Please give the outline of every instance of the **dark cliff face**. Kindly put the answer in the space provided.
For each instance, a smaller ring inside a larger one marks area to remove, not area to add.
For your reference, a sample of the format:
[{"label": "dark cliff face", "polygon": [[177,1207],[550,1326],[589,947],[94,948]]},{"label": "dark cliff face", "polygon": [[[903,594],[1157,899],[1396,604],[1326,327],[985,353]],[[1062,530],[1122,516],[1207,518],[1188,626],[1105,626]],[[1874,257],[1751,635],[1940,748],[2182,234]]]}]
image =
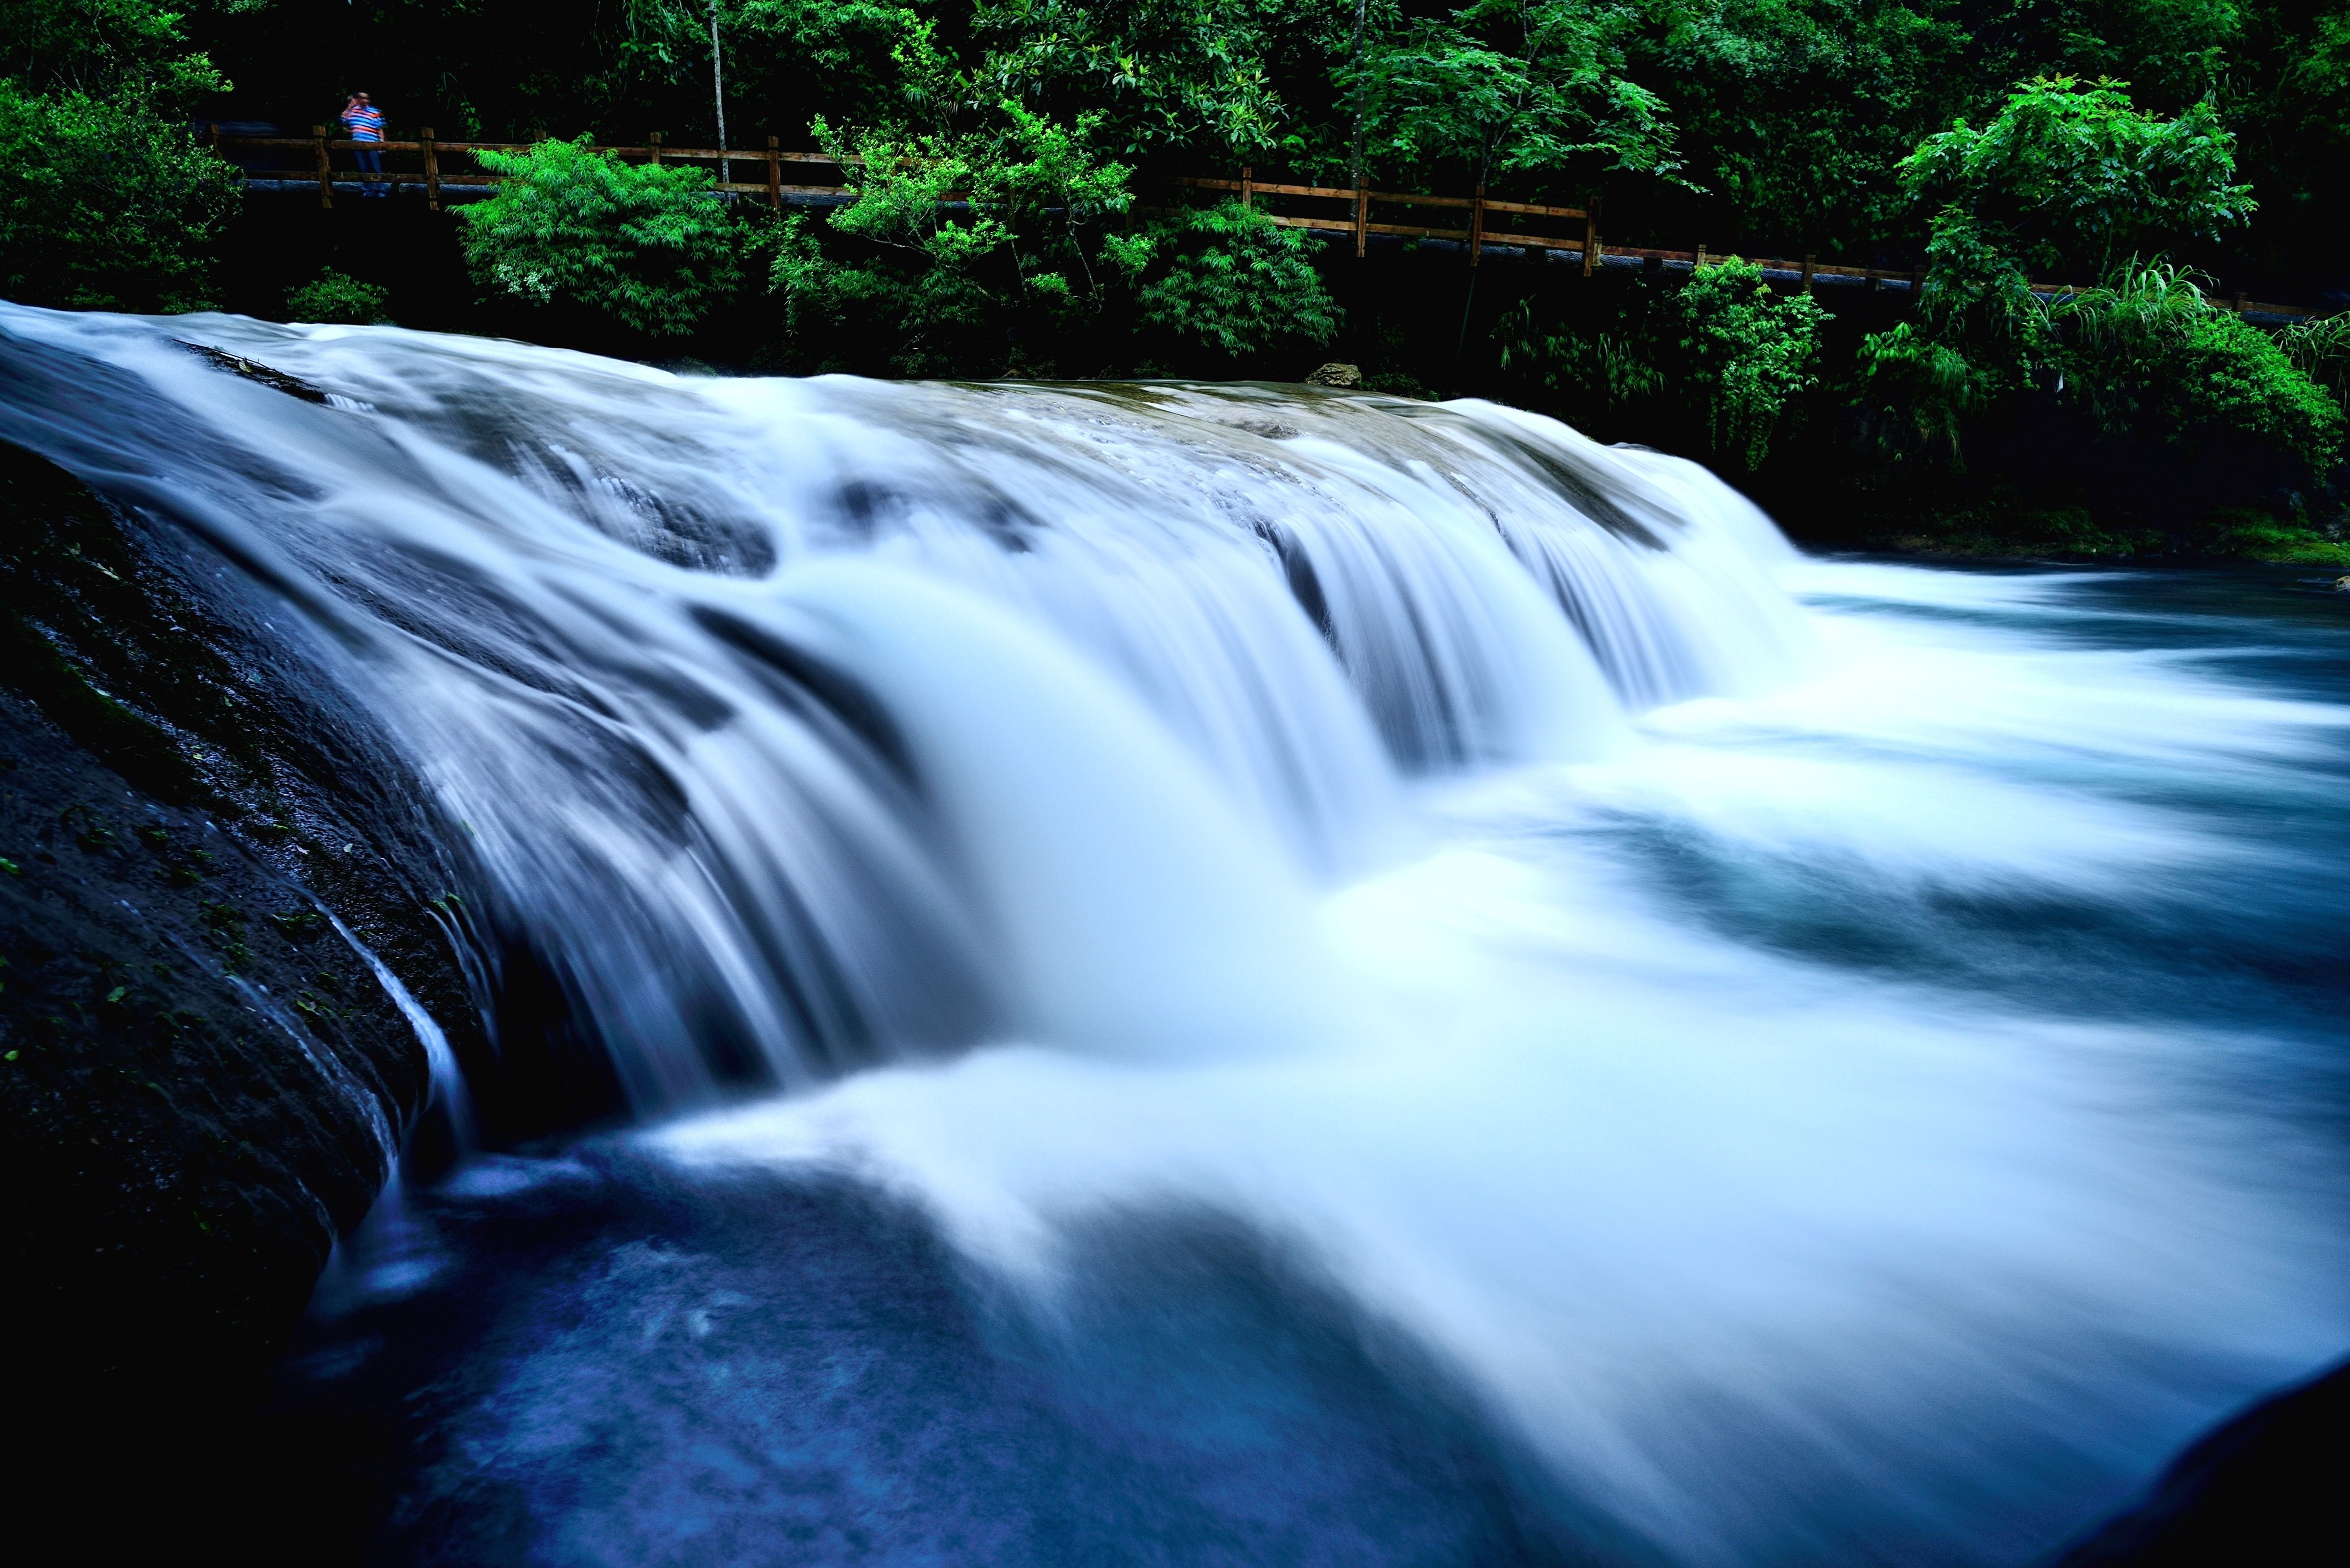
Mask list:
[{"label": "dark cliff face", "polygon": [[284,614],[179,530],[115,508],[38,458],[0,446],[0,1162],[6,1204],[8,1343],[31,1365],[19,1400],[135,1408],[199,1386],[234,1386],[261,1365],[295,1323],[335,1239],[365,1214],[425,1104],[430,1075],[419,1033],[338,921],[378,956],[463,1047],[479,1029],[458,956],[442,932],[456,887],[420,790],[273,618]]}]

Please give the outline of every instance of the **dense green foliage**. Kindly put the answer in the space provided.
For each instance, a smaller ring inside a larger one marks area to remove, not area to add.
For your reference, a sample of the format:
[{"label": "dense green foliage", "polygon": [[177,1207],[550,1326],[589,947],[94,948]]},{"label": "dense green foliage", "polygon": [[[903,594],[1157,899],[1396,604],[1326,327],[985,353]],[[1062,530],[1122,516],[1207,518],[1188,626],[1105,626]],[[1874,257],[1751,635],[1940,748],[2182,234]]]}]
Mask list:
[{"label": "dense green foliage", "polygon": [[360,281],[329,267],[309,282],[288,291],[286,312],[292,320],[319,324],[369,325],[390,320],[390,290],[380,286]]},{"label": "dense green foliage", "polygon": [[1809,296],[1775,296],[1753,265],[1734,262],[1700,272],[1674,297],[1672,314],[1679,332],[1669,357],[1705,401],[1705,425],[1712,451],[1749,470],[1760,465],[1791,402],[1816,383],[1817,332],[1825,314]]},{"label": "dense green foliage", "polygon": [[[1375,387],[1487,392],[1555,410],[1600,434],[1690,452],[1821,514],[2091,516],[2065,537],[2191,543],[2204,516],[2263,514],[2317,528],[2336,518],[2350,356],[2343,328],[2249,326],[2219,303],[2240,296],[2319,303],[2350,293],[2333,234],[2350,195],[2350,0],[716,0],[733,142],[822,150],[846,161],[849,200],[779,217],[712,196],[701,173],[593,157],[577,140],[707,144],[716,134],[709,0],[617,0],[584,9],[544,0],[0,0],[0,262],[16,298],[174,309],[219,296],[209,265],[233,178],[172,123],[191,109],[307,128],[365,87],[403,131],[535,142],[504,192],[458,220],[466,268],[494,329],[774,369],[962,375],[1296,374],[1324,356],[1359,361]],[[1584,280],[1574,269],[1463,265],[1457,247],[1383,242],[1370,258],[1163,180],[1244,166],[1278,179],[1595,205],[1617,242],[1922,269],[1923,296],[1825,290],[1814,304],[1740,265]],[[311,256],[257,301],[269,309],[324,263],[381,288],[402,318],[464,322],[359,251]],[[306,287],[296,313],[359,318],[377,306]]]},{"label": "dense green foliage", "polygon": [[1386,168],[1466,167],[1480,185],[1497,173],[1532,173],[1548,181],[1586,166],[1668,176],[1679,170],[1669,111],[1659,94],[1626,76],[1627,46],[1643,21],[1635,7],[1589,5],[1582,0],[1474,0],[1448,16],[1412,20],[1370,46],[1336,75],[1367,132],[1372,161]]},{"label": "dense green foliage", "polygon": [[2169,120],[2135,108],[2120,82],[2036,78],[2020,86],[1980,130],[1963,121],[1929,139],[1898,166],[1906,191],[1939,205],[1937,231],[1963,224],[2005,253],[2038,268],[2106,271],[2125,251],[2142,244],[2168,244],[2184,238],[2215,238],[2252,211],[2250,186],[2234,183],[2234,141],[2207,98]]},{"label": "dense green foliage", "polygon": [[465,259],[483,290],[532,306],[567,305],[603,316],[630,330],[654,337],[691,333],[742,282],[743,228],[730,210],[707,197],[712,176],[691,167],[630,163],[588,149],[584,136],[577,143],[546,140],[521,154],[483,153],[484,167],[508,178],[491,197],[462,209]]},{"label": "dense green foliage", "polygon": [[1751,472],[1762,464],[1798,399],[1817,384],[1821,331],[1829,316],[1812,296],[1774,293],[1754,265],[1734,258],[1703,270],[1673,293],[1637,296],[1595,329],[1564,329],[1540,321],[1530,299],[1503,319],[1497,335],[1502,369],[1519,401],[1551,410],[1602,437],[1662,435],[1735,472]]},{"label": "dense green foliage", "polygon": [[978,366],[992,371],[1025,362],[1022,341],[1065,342],[1094,333],[1118,286],[1148,258],[1148,244],[1107,227],[1130,208],[1127,166],[1097,157],[1091,145],[1098,121],[1089,114],[1065,129],[1005,99],[986,120],[968,130],[902,135],[870,130],[851,144],[819,119],[813,129],[845,171],[855,199],[832,212],[824,227],[842,243],[832,244],[806,216],[788,221],[770,276],[786,301],[791,332],[831,369],[888,368],[909,374],[943,374]]},{"label": "dense green foliage", "polygon": [[1178,359],[1196,355],[1243,362],[1277,347],[1300,354],[1328,344],[1337,334],[1341,317],[1308,256],[1304,232],[1274,224],[1261,210],[1229,202],[1162,226],[1146,243],[1166,254],[1166,265],[1140,292],[1142,320],[1172,338]]},{"label": "dense green foliage", "polygon": [[229,87],[203,55],[188,49],[177,16],[143,0],[0,0],[0,36],[8,42],[0,74],[0,295],[29,304],[163,312],[202,308],[211,303],[211,249],[235,202],[237,171],[199,148],[172,113]]},{"label": "dense green foliage", "polygon": [[2157,265],[2123,272],[2108,286],[2064,300],[2051,313],[2061,335],[2064,395],[2081,404],[2102,433],[2118,439],[2139,433],[2173,445],[2194,440],[2269,447],[2306,482],[2326,472],[2341,455],[2344,417],[2329,395],[2297,369],[2274,337],[2213,306],[2193,279],[2178,269]]},{"label": "dense green foliage", "polygon": [[[2189,269],[2126,254],[2218,234],[2250,218],[2251,188],[2237,182],[2234,143],[2205,99],[2168,121],[2137,109],[2117,84],[2051,78],[2022,83],[1981,130],[1963,123],[1929,139],[1900,166],[1905,183],[1921,202],[1937,202],[1918,316],[1861,341],[1862,402],[1880,412],[1898,457],[1939,459],[1923,466],[1964,472],[1972,444],[1993,445],[2028,419],[2052,420],[2071,438],[2131,453],[2142,475],[2159,477],[2167,492],[2144,497],[2145,519],[2173,527],[2180,504],[2256,500],[2264,488],[2298,497],[2324,482],[2342,456],[2342,409],[2273,337],[2215,305]],[[2027,282],[2026,266],[2093,268],[2104,281],[2085,292],[2046,298]],[[2221,498],[2180,475],[2179,453],[2189,449],[2234,472],[2243,494]],[[2313,337],[2305,355],[2324,358]]]}]

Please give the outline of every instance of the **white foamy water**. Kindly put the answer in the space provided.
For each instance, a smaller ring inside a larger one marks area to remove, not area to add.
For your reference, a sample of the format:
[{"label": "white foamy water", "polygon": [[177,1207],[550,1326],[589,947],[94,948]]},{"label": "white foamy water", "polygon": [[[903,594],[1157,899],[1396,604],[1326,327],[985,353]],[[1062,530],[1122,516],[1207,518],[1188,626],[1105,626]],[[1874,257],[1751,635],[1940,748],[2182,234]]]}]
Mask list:
[{"label": "white foamy water", "polygon": [[[1492,776],[1431,799],[1435,852],[1326,898],[1318,923],[1343,968],[1352,1038],[1273,1060],[1135,1065],[1022,1044],[675,1126],[658,1140],[680,1159],[840,1168],[905,1192],[938,1214],[961,1245],[1050,1298],[1087,1263],[1062,1241],[1090,1211],[1205,1202],[1248,1217],[1311,1258],[1367,1309],[1434,1345],[1588,1495],[1683,1561],[2012,1559],[2052,1545],[2050,1521],[2082,1524],[2230,1404],[2327,1361],[2344,1336],[2339,1149],[2210,1091],[2229,1064],[2280,1054],[2254,1032],[2058,1020],[1996,996],[1955,998],[1922,979],[1863,978],[1698,929],[1619,853],[1627,824],[1689,837],[1711,854],[1844,877],[1899,919],[1931,888],[2125,899],[2186,889],[2218,863],[2256,872],[2275,850],[2114,794],[2164,771],[2240,774],[2330,743],[2341,709],[2262,698],[2145,659],[2037,646],[2006,632],[1931,632],[1847,608],[1825,623],[1825,671],[1762,700],[1696,702],[1649,716],[1640,741],[1607,762]],[[1947,576],[1807,566],[1803,582],[1820,594],[1930,597]],[[2047,590],[2039,580],[1956,580],[1951,600],[2011,607]]]},{"label": "white foamy water", "polygon": [[[2207,1007],[2168,960],[2228,939],[2297,951],[2303,861],[2258,825],[2312,817],[2339,777],[2344,708],[2238,675],[2073,575],[1978,576],[1798,558],[1761,514],[1699,469],[1508,410],[1263,388],[933,386],[695,379],[515,345],[194,317],[162,323],[5,310],[0,431],[193,528],[306,611],[318,656],[393,734],[463,840],[501,961],[543,968],[677,1169],[847,1176],[905,1198],[1047,1324],[1088,1277],[1104,1221],[1202,1210],[1245,1220],[1382,1333],[1400,1334],[1632,1551],[1683,1562],[2024,1561],[2126,1497],[2178,1443],[2253,1393],[2317,1367],[2346,1339],[2338,1147],[2295,1103],[2325,1072],[2304,1016],[2258,991]],[[334,397],[323,405],[222,375],[173,337],[247,355]]]}]

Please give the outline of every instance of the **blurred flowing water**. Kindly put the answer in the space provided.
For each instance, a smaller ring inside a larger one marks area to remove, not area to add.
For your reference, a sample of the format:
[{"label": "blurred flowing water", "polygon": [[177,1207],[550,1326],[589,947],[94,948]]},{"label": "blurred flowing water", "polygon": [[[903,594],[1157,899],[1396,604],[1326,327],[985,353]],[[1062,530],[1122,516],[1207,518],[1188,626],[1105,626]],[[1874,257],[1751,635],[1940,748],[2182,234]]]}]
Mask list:
[{"label": "blurred flowing water", "polygon": [[[324,1517],[388,1561],[474,1563],[2027,1563],[2125,1501],[2201,1427],[2350,1347],[2343,1241],[2350,617],[2287,574],[1967,572],[1805,558],[1703,471],[1505,410],[1260,387],[931,385],[702,379],[513,344],[201,317],[148,320],[4,310],[0,432],[210,541],[413,760],[475,880],[458,902],[502,1060],[552,1063],[546,1095],[609,1104],[627,1125],[473,1156],[438,1183],[394,1189],[332,1270],[279,1379],[279,1427]],[[535,1053],[504,994],[527,972],[571,1054]],[[222,352],[293,378],[279,388],[221,372]]]}]

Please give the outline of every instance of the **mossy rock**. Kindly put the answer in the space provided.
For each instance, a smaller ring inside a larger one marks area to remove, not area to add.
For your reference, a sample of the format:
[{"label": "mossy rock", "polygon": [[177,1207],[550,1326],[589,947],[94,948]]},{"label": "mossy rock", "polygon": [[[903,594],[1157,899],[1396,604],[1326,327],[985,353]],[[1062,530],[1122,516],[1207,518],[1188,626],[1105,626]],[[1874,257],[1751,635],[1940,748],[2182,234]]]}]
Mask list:
[{"label": "mossy rock", "polygon": [[161,1386],[250,1377],[292,1326],[335,1240],[366,1213],[427,1093],[427,1064],[413,1028],[328,912],[358,933],[462,1040],[474,1014],[456,958],[422,907],[449,879],[412,817],[415,784],[319,671],[265,628],[240,578],[170,526],[136,521],[46,462],[0,445],[0,1150],[13,1247],[5,1314],[14,1345],[41,1349],[25,1393],[73,1401],[148,1400]]}]

